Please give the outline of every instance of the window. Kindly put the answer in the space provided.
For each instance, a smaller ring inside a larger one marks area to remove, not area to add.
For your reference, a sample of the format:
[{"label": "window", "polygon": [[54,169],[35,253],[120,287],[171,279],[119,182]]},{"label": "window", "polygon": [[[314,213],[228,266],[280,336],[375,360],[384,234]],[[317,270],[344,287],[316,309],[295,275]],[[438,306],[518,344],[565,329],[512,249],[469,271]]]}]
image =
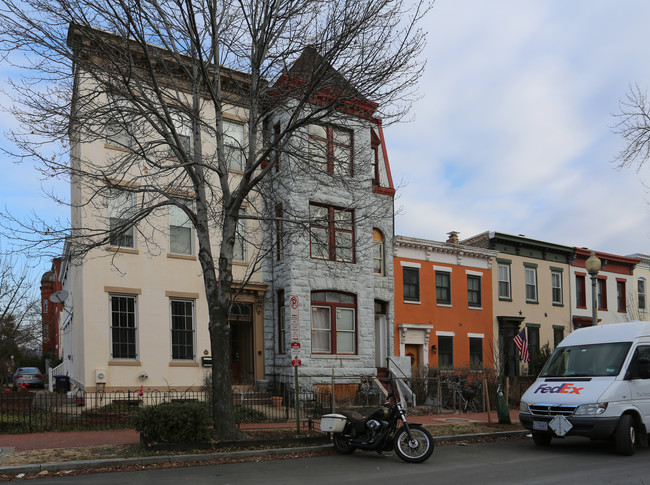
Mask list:
[{"label": "window", "polygon": [[354,211],[328,206],[310,204],[310,228],[311,258],[345,262],[354,262]]},{"label": "window", "polygon": [[438,335],[438,363],[439,367],[453,367],[453,336],[446,336]]},{"label": "window", "polygon": [[309,126],[309,152],[313,165],[320,170],[341,175],[352,175],[352,131],[328,125],[326,126],[313,124]]},{"label": "window", "polygon": [[483,363],[483,339],[475,337],[469,337],[469,356],[470,368],[478,368],[482,367]]},{"label": "window", "polygon": [[384,238],[382,233],[377,229],[373,229],[373,272],[375,275],[382,276],[384,275]]},{"label": "window", "polygon": [[176,112],[171,114],[172,121],[174,130],[178,139],[178,144],[174,139],[173,133],[171,136],[172,139],[170,147],[169,156],[177,156],[176,148],[187,155],[191,155],[191,151],[193,147],[192,142],[192,125],[190,120],[186,115]]},{"label": "window", "polygon": [[525,270],[526,299],[527,302],[537,302],[537,280],[536,276],[537,272],[535,267],[526,267]]},{"label": "window", "polygon": [[125,98],[118,96],[113,96],[109,95],[108,107],[110,114],[107,121],[106,130],[106,143],[110,145],[125,148],[131,147],[133,142],[133,124],[132,115],[129,102]]},{"label": "window", "polygon": [[282,259],[283,241],[284,237],[283,228],[283,220],[282,222],[283,214],[283,208],[281,204],[277,204],[275,209],[276,215],[275,225],[276,235],[276,257],[278,262]]},{"label": "window", "polygon": [[[174,205],[169,205],[169,229],[170,253],[177,254],[189,255],[193,254],[193,244],[194,240],[193,233],[193,227],[190,219],[186,212],[181,207]],[[185,205],[184,201],[176,201],[181,204]]]},{"label": "window", "polygon": [[411,267],[403,267],[403,283],[404,301],[413,301],[420,302],[419,281],[419,269]]},{"label": "window", "polygon": [[195,356],[194,349],[194,302],[190,300],[177,300],[171,299],[171,321],[172,355],[172,360],[194,360]]},{"label": "window", "polygon": [[586,308],[586,294],[585,275],[576,275],[576,306],[579,308]]},{"label": "window", "polygon": [[124,295],[110,295],[111,321],[111,357],[114,359],[136,359],[137,355],[137,340],[136,297]]},{"label": "window", "polygon": [[617,312],[627,312],[626,299],[626,280],[616,280],[617,296]]},{"label": "window", "polygon": [[247,254],[246,253],[246,219],[242,217],[246,215],[245,209],[240,209],[235,236],[235,241],[233,251],[233,261],[244,262],[246,261]]},{"label": "window", "polygon": [[451,305],[451,289],[450,272],[437,271],[435,272],[436,278],[436,300],[437,304],[442,304]]},{"label": "window", "polygon": [[481,307],[481,277],[474,275],[467,275],[468,301],[468,305],[471,307]]},{"label": "window", "polygon": [[373,172],[373,185],[380,185],[381,181],[380,179],[379,156],[379,151],[381,148],[381,141],[378,135],[376,134],[374,129],[371,129],[371,145],[373,164],[374,169]]},{"label": "window", "polygon": [[129,220],[133,217],[135,205],[134,200],[134,194],[120,190],[111,190],[109,204],[109,232],[110,230],[109,243],[112,246],[126,248],[135,248],[135,230],[133,225],[129,224]]},{"label": "window", "polygon": [[562,284],[562,272],[558,271],[551,271],[552,301],[553,305],[563,305]]},{"label": "window", "polygon": [[606,279],[602,278],[597,278],[597,304],[599,310],[607,310],[607,298]]},{"label": "window", "polygon": [[556,326],[554,326],[553,329],[554,345],[555,349],[564,338],[564,327]]},{"label": "window", "polygon": [[640,312],[644,312],[647,310],[646,305],[646,279],[640,278],[637,282],[638,304],[638,308]]},{"label": "window", "polygon": [[498,265],[498,298],[506,300],[511,299],[510,267],[510,264],[500,263]]},{"label": "window", "polygon": [[284,290],[279,290],[277,294],[278,304],[278,354],[286,354],[286,316],[285,295]]},{"label": "window", "polygon": [[312,308],[311,320],[312,352],[328,354],[356,354],[356,297],[350,294],[338,292],[313,292],[311,300]]},{"label": "window", "polygon": [[236,123],[223,120],[224,140],[224,147],[226,163],[228,170],[243,171],[244,167],[244,148],[245,144],[244,135],[244,125],[240,123]]}]

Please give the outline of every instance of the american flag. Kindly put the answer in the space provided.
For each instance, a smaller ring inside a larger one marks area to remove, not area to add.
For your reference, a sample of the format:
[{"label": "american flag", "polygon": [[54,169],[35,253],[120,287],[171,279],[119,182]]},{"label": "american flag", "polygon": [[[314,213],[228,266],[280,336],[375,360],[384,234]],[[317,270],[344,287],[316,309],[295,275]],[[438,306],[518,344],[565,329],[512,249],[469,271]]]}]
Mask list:
[{"label": "american flag", "polygon": [[515,345],[519,351],[520,355],[520,359],[525,362],[529,362],[529,354],[527,341],[526,339],[525,328],[513,339]]}]

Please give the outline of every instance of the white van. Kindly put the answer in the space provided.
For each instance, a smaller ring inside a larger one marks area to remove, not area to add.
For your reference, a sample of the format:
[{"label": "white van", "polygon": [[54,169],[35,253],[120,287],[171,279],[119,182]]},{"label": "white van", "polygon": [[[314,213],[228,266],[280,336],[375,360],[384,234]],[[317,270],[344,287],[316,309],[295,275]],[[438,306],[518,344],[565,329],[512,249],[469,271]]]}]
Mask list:
[{"label": "white van", "polygon": [[648,426],[650,422],[650,322],[635,322],[604,325],[579,329],[570,334],[560,343],[534,383],[524,394],[521,401],[519,419],[523,426],[532,432],[534,442],[540,446],[548,446],[554,437],[581,436],[597,439],[614,439],[617,451],[624,455],[633,455],[636,445],[648,446]]}]

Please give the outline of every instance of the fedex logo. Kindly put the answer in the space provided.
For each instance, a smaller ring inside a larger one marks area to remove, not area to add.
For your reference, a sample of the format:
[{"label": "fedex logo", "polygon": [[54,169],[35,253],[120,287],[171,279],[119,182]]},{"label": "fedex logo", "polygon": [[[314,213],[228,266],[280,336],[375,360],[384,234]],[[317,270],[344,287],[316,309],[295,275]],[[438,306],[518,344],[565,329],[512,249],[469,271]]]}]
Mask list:
[{"label": "fedex logo", "polygon": [[558,386],[552,386],[545,384],[541,384],[533,393],[552,393],[575,394],[580,394],[580,391],[584,388],[580,387],[576,387],[573,383],[565,383]]}]

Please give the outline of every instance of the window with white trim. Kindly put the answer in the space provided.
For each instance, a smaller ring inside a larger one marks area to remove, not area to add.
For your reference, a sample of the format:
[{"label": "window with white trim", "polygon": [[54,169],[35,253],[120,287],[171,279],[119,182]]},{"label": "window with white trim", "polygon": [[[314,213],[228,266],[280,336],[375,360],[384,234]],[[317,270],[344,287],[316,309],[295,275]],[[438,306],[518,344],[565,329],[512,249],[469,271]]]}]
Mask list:
[{"label": "window with white trim", "polygon": [[537,269],[534,267],[525,267],[525,278],[526,302],[537,302]]},{"label": "window with white trim", "polygon": [[109,197],[108,207],[109,211],[109,232],[110,230],[109,243],[111,246],[125,248],[135,248],[135,229],[133,224],[129,224],[129,220],[134,216],[135,210],[135,194],[127,191],[116,189],[111,189]]},{"label": "window with white trim", "polygon": [[110,111],[106,125],[106,144],[122,148],[130,148],[133,143],[133,131],[134,127],[131,103],[121,96],[115,95],[108,95],[108,108]]},{"label": "window with white trim", "polygon": [[435,270],[436,282],[436,304],[451,305],[451,274],[446,271],[441,271]]},{"label": "window with white trim", "polygon": [[111,331],[111,359],[131,359],[135,360],[137,357],[137,328],[136,297],[131,295],[109,295],[110,303]]},{"label": "window with white trim", "polygon": [[242,217],[246,215],[246,210],[242,208],[239,213],[240,218],[238,219],[236,231],[235,236],[235,241],[233,251],[233,261],[244,262],[246,261],[247,254],[246,247],[246,219]]},{"label": "window with white trim", "polygon": [[482,304],[481,277],[477,275],[468,274],[467,277],[468,302],[468,306],[475,308],[480,308]]},{"label": "window with white trim", "polygon": [[502,263],[498,263],[498,298],[501,299],[507,300],[511,299],[511,291],[510,268],[511,268],[510,264]]},{"label": "window with white trim", "polygon": [[194,300],[170,299],[171,315],[172,360],[188,360],[193,361],[195,358],[195,345]]},{"label": "window with white trim", "polygon": [[469,358],[470,368],[479,368],[483,366],[483,338],[473,337],[469,337]]},{"label": "window with white trim", "polygon": [[639,278],[637,282],[638,307],[640,312],[647,312],[646,301],[646,282],[645,278]]},{"label": "window with white trim", "polygon": [[311,337],[312,353],[319,354],[356,354],[357,346],[356,297],[351,294],[333,291],[316,291],[311,294]]},{"label": "window with white trim", "polygon": [[226,163],[229,170],[239,171],[243,171],[244,167],[244,148],[245,144],[244,131],[244,124],[225,120],[223,121],[224,141],[224,146]]},{"label": "window with white trim", "polygon": [[403,266],[403,289],[404,301],[420,302],[419,274],[419,268],[411,267]]},{"label": "window with white trim", "polygon": [[558,271],[552,271],[551,275],[552,303],[555,305],[563,305],[562,277],[562,272]]},{"label": "window with white trim", "polygon": [[[194,241],[193,226],[189,217],[183,208],[175,205],[169,205],[169,230],[170,252],[174,254],[191,255],[194,253]],[[185,201],[178,200],[179,204],[185,205]]]}]

